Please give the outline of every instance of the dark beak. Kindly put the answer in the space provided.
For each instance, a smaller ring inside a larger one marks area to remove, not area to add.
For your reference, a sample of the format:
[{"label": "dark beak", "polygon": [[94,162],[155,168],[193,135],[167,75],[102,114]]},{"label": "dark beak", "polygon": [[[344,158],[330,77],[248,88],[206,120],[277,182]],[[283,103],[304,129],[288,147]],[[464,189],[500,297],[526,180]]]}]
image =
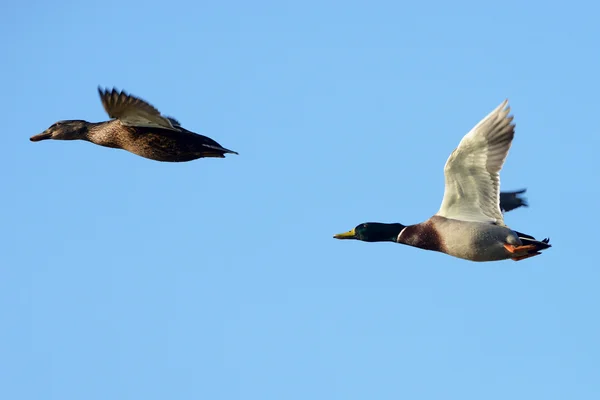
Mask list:
[{"label": "dark beak", "polygon": [[36,135],[35,135],[30,138],[30,141],[35,142],[47,139],[51,139],[53,134],[46,131],[40,134]]}]

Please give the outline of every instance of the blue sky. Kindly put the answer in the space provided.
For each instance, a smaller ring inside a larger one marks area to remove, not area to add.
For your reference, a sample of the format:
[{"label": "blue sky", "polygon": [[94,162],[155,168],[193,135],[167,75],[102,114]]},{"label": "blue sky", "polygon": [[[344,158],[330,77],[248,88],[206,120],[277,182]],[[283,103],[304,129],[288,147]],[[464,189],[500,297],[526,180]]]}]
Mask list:
[{"label": "blue sky", "polygon": [[[1,45],[4,95],[0,97],[4,129],[2,168],[0,280],[0,398],[9,399],[461,399],[591,399],[600,397],[599,264],[596,259],[600,161],[597,116],[600,105],[598,5],[591,2],[356,2],[122,2],[112,1],[2,3]],[[516,230],[551,239],[553,246],[541,256],[520,262],[474,263],[395,244],[336,241],[331,236],[366,221],[417,223],[437,212],[443,193],[443,165],[464,134],[505,98],[509,98],[518,131],[501,176],[503,190],[526,188],[531,207],[510,212],[505,221]],[[29,142],[28,138],[61,119],[106,120],[95,88],[99,85],[125,89],[180,120],[186,128],[207,135],[241,155],[176,164],[160,163],[82,142]]]}]

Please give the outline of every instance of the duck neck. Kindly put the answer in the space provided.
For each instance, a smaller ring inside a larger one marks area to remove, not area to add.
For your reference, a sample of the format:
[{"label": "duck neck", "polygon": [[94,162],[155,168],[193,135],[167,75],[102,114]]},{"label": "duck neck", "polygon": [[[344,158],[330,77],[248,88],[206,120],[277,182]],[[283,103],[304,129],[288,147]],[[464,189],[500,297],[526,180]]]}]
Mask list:
[{"label": "duck neck", "polygon": [[406,226],[402,224],[398,223],[371,223],[369,227],[371,231],[368,234],[368,241],[377,242],[396,242],[398,237],[401,232]]},{"label": "duck neck", "polygon": [[106,147],[116,148],[120,148],[121,144],[119,140],[118,129],[117,124],[121,123],[117,120],[112,120],[110,121],[94,123],[89,123],[87,132],[86,132],[84,140]]}]

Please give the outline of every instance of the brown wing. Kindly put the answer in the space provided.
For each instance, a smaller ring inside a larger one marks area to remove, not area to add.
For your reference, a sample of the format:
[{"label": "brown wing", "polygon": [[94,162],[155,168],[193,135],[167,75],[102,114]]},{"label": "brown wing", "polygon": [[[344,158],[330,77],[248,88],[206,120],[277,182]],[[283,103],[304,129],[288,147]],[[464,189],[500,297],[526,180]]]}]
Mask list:
[{"label": "brown wing", "polygon": [[119,119],[123,125],[141,127],[160,128],[179,131],[171,122],[169,118],[163,117],[157,109],[145,101],[134,96],[128,94],[124,91],[119,92],[115,88],[111,91],[103,89],[99,87],[98,90],[103,106],[110,118]]}]

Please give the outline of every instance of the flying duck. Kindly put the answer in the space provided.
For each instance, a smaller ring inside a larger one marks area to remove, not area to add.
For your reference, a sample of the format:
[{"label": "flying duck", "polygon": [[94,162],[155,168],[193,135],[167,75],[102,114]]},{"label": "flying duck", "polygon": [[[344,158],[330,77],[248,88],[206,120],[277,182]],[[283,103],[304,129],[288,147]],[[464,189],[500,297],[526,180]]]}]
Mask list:
[{"label": "flying duck", "polygon": [[85,140],[101,146],[125,150],[145,158],[165,162],[184,162],[206,157],[223,158],[226,153],[239,154],[234,151],[225,148],[215,141],[205,136],[197,134],[182,127],[176,119],[161,115],[159,111],[147,102],[123,91],[111,90],[103,90],[100,86],[98,90],[103,107],[112,120],[95,123],[82,120],[70,120],[58,121],[43,132],[30,138],[34,142],[48,139],[61,140]]},{"label": "flying duck", "polygon": [[518,261],[539,255],[541,251],[551,247],[548,238],[538,242],[534,237],[513,230],[505,225],[500,206],[500,172],[512,143],[515,128],[507,99],[466,134],[449,157],[444,167],[445,181],[445,191],[440,210],[427,221],[413,225],[405,225],[398,223],[378,223],[374,222],[362,223],[348,232],[335,235],[335,239],[353,239],[368,242],[395,242],[427,250],[442,252],[455,257],[478,262],[484,262],[510,259]]}]

